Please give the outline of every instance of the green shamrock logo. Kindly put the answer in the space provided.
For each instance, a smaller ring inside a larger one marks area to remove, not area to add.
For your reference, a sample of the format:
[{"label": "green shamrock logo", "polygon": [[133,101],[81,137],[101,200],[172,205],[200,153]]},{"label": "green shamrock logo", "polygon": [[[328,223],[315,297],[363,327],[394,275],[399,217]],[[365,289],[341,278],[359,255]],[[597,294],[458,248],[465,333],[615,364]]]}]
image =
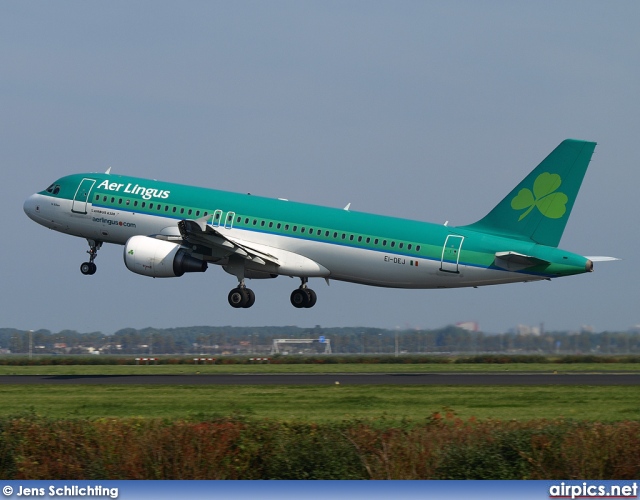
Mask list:
[{"label": "green shamrock logo", "polygon": [[533,192],[526,188],[521,189],[518,194],[511,202],[511,207],[515,210],[527,210],[517,219],[520,221],[524,218],[536,207],[546,217],[554,219],[560,218],[565,214],[568,198],[563,192],[556,192],[562,182],[561,177],[557,174],[553,174],[546,172],[539,175],[534,182]]}]

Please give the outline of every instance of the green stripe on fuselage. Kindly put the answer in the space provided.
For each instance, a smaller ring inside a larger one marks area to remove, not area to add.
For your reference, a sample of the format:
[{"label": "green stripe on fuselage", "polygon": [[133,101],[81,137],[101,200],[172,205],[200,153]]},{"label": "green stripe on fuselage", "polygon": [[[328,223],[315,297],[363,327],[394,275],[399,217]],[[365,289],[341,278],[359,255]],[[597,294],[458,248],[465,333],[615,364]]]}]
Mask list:
[{"label": "green stripe on fuselage", "polygon": [[[207,214],[211,218],[218,209],[223,214],[219,225],[224,226],[228,212],[234,213],[233,227],[241,229],[401,255],[411,258],[441,261],[444,242],[450,234],[465,236],[458,264],[483,268],[494,268],[495,251],[512,251],[534,256],[553,263],[547,266],[538,266],[521,271],[526,274],[548,277],[562,276],[584,272],[584,258],[570,253],[524,241],[511,239],[475,231],[468,228],[456,228],[424,222],[332,208],[257,196],[124,176],[101,174],[74,174],[56,181],[62,188],[56,196],[72,200],[81,181],[86,178],[97,180],[87,200],[96,207],[156,216],[178,220],[199,218]],[[49,192],[43,191],[43,195],[51,196]]]}]

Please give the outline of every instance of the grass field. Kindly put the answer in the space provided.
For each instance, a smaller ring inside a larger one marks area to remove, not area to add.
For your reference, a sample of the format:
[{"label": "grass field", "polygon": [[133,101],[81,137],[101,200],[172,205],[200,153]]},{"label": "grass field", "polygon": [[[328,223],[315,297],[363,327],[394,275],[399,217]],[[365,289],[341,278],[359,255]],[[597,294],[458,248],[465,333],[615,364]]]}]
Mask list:
[{"label": "grass field", "polygon": [[640,404],[637,386],[565,386],[543,387],[519,386],[349,386],[345,385],[323,386],[115,386],[52,385],[17,386],[0,386],[0,417],[29,412],[53,418],[148,417],[183,418],[199,420],[236,414],[259,418],[268,418],[282,421],[329,422],[356,419],[384,418],[391,422],[406,419],[420,422],[434,413],[453,410],[461,418],[520,420],[563,418],[607,421],[640,419]]},{"label": "grass field", "polygon": [[195,374],[199,373],[206,374],[222,373],[226,374],[293,373],[480,373],[534,372],[539,373],[587,373],[610,372],[640,373],[640,363],[515,363],[501,364],[479,363],[457,364],[453,363],[431,364],[390,364],[343,363],[339,364],[272,364],[186,365],[182,364],[176,365],[164,364],[152,365],[50,365],[22,366],[0,365],[0,375],[138,375],[143,374],[156,375]]},{"label": "grass field", "polygon": [[[640,405],[637,387],[538,386],[350,386],[344,384],[333,386],[119,386],[101,385],[95,386],[73,385],[22,386],[0,385],[0,417],[28,412],[55,418],[148,417],[202,419],[240,414],[252,417],[291,421],[324,422],[363,418],[385,418],[391,421],[406,419],[420,421],[445,408],[454,410],[458,416],[465,418],[516,420],[565,417],[573,419],[606,421],[640,419]],[[551,373],[640,372],[640,363],[594,363],[424,364],[359,364],[161,365],[0,366],[0,375],[56,375],[199,374],[350,373],[505,373],[520,372]]]}]

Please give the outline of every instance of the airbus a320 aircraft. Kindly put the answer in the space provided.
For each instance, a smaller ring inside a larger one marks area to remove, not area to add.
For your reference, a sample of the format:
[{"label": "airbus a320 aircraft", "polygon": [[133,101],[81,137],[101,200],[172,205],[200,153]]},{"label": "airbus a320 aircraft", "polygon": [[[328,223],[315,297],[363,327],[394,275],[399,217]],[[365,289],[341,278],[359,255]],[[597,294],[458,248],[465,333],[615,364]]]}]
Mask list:
[{"label": "airbus a320 aircraft", "polygon": [[237,278],[239,284],[227,295],[230,306],[247,309],[255,303],[255,295],[245,284],[245,279],[272,278],[282,275],[299,278],[302,284],[291,293],[290,302],[297,308],[314,307],[317,295],[308,285],[309,278],[325,278],[375,286],[418,289],[468,287],[540,280],[591,272],[595,260],[616,260],[608,257],[584,257],[557,248],[595,147],[597,143],[570,139],[564,141],[485,217],[471,225],[456,227],[350,211],[349,206],[338,209],[235,193],[109,174],[82,173],[63,177],[25,201],[24,210],[31,219],[50,229],[87,239],[89,246],[89,260],[80,266],[84,275],[95,274],[97,253],[104,242],[124,245],[124,263],[129,270],[148,277],[179,277],[185,273],[206,271],[209,264],[221,265],[225,271]]}]

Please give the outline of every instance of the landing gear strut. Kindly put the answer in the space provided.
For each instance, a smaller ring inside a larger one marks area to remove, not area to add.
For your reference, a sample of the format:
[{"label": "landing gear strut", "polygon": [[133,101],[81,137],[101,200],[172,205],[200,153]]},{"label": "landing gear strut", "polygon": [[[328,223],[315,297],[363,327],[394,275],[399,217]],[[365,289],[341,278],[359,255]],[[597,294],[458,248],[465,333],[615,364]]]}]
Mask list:
[{"label": "landing gear strut", "polygon": [[308,288],[307,284],[308,278],[305,277],[301,278],[302,283],[300,287],[292,292],[290,297],[291,303],[294,307],[299,308],[311,308],[316,304],[317,300],[317,295],[312,289]]},{"label": "landing gear strut", "polygon": [[102,242],[88,239],[90,250],[86,251],[90,256],[89,262],[85,262],[81,264],[80,268],[82,275],[92,275],[96,273],[97,267],[94,261],[97,256],[97,251],[102,247]]}]

